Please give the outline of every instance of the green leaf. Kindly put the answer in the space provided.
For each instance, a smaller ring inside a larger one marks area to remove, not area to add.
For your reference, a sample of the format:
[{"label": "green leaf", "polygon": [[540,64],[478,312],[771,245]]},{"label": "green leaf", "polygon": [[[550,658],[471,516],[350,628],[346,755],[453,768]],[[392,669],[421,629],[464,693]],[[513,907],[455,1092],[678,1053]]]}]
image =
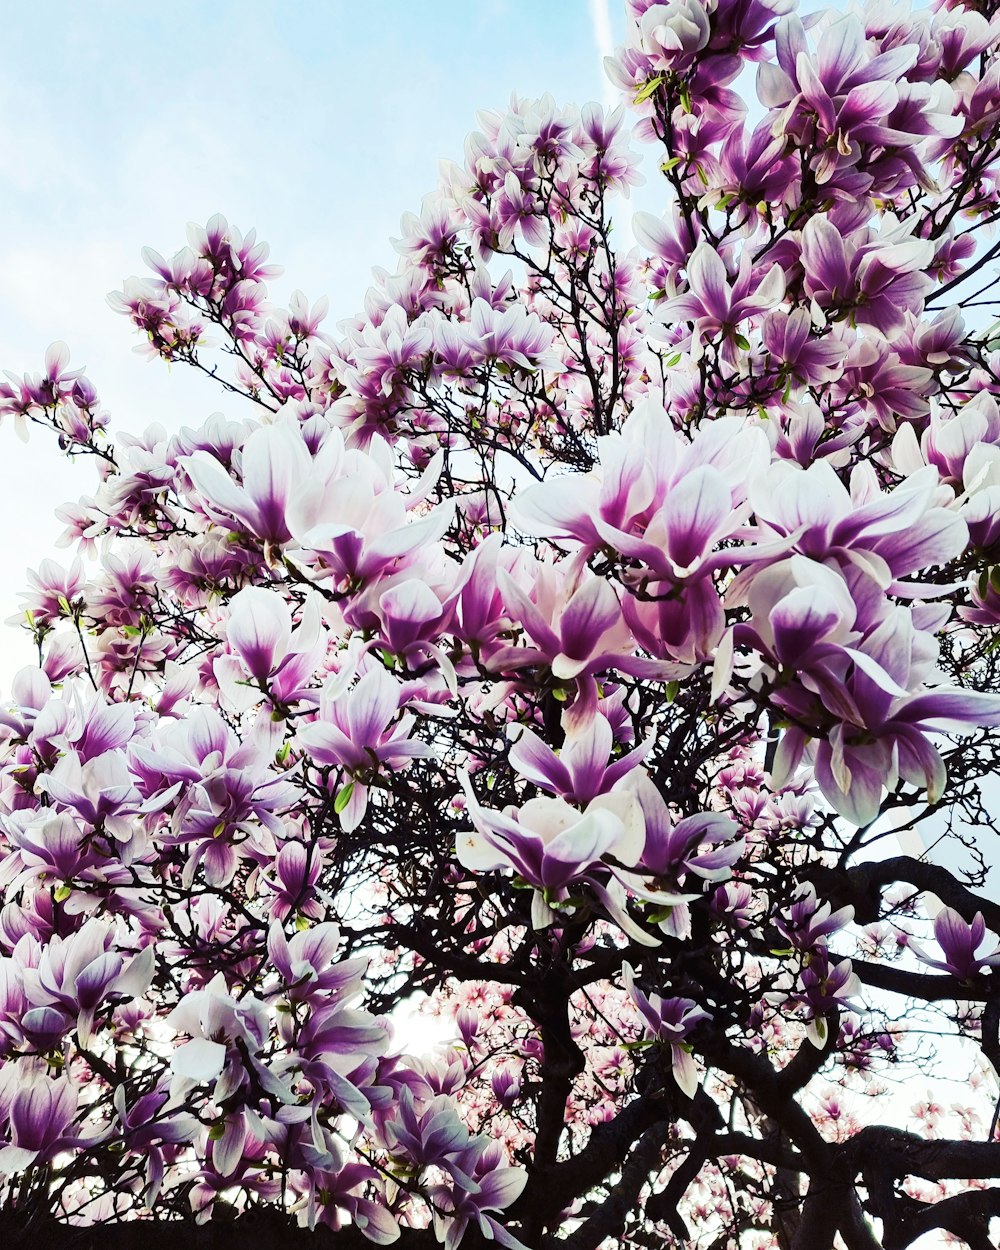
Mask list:
[{"label": "green leaf", "polygon": [[342,813],[345,809],[350,801],[356,784],[352,781],[343,786],[336,796],[334,803],[334,812],[338,814]]},{"label": "green leaf", "polygon": [[665,75],[658,75],[647,81],[638,92],[634,98],[634,104],[641,104],[652,96],[665,80]]},{"label": "green leaf", "polygon": [[72,887],[66,884],[62,884],[54,890],[54,898],[56,902],[60,903],[69,898],[72,893]]}]

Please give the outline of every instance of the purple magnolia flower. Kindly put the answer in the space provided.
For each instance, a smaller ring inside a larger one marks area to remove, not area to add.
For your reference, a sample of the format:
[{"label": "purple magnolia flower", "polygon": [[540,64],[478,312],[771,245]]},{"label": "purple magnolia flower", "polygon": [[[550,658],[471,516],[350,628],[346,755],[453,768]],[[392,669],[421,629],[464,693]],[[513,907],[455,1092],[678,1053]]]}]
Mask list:
[{"label": "purple magnolia flower", "polygon": [[116,947],[116,927],[94,917],[67,938],[52,936],[42,950],[37,966],[24,968],[22,973],[26,997],[33,1006],[61,1010],[69,1020],[75,1018],[77,1035],[82,1046],[89,1046],[95,1016],[100,1006],[112,996],[134,999],[146,992],[153,978],[155,957],[153,947],[149,946],[130,957]]},{"label": "purple magnolia flower", "polygon": [[[738,418],[721,417],[701,427],[690,441],[678,433],[663,405],[647,399],[636,406],[624,423],[620,433],[598,439],[600,470],[589,474],[568,474],[549,478],[518,493],[513,506],[518,527],[535,536],[576,539],[590,555],[606,545],[647,562],[665,578],[685,575],[692,563],[690,547],[704,548],[708,537],[693,538],[692,531],[711,531],[719,522],[719,477],[728,490],[727,517],[746,501],[748,483],[769,464],[770,450],[765,433]],[[644,547],[630,545],[643,537],[651,525],[655,530]],[[685,480],[707,467],[714,475],[699,475],[685,488]],[[678,546],[669,560],[664,557],[664,545]]]},{"label": "purple magnolia flower", "polygon": [[846,566],[862,562],[884,587],[923,568],[945,563],[965,550],[968,534],[966,523],[957,513],[939,506],[939,478],[931,467],[913,474],[891,492],[882,493],[865,472],[855,473],[850,493],[827,461],[818,461],[804,470],[786,460],[772,465],[752,487],[751,496],[765,542],[773,535],[787,537],[792,548],[820,561],[833,557]]},{"label": "purple magnolia flower", "polygon": [[378,594],[377,612],[380,622],[381,639],[390,653],[408,660],[411,668],[416,668],[422,655],[433,655],[441,662],[445,658],[435,645],[437,639],[447,626],[449,613],[448,605],[420,578],[406,578]]},{"label": "purple magnolia flower", "polygon": [[752,887],[747,882],[731,881],[719,886],[713,893],[710,908],[712,915],[727,925],[738,930],[748,928],[751,924],[754,899]]},{"label": "purple magnolia flower", "polygon": [[922,312],[924,298],[933,284],[925,272],[933,258],[933,244],[927,240],[909,238],[897,230],[898,239],[890,232],[871,243],[855,246],[824,216],[814,216],[807,222],[802,235],[802,262],[805,273],[805,290],[819,308],[836,315],[852,315],[856,323],[870,326],[886,335],[904,325],[904,314]]},{"label": "purple magnolia flower", "polygon": [[103,827],[121,842],[129,842],[135,831],[134,816],[140,800],[140,795],[130,775],[125,750],[112,750],[83,761],[76,753],[69,752],[60,759],[49,774],[39,779],[39,789],[47,792],[52,800],[61,807],[70,810],[93,827]]},{"label": "purple magnolia flower", "polygon": [[453,1101],[444,1095],[418,1100],[408,1088],[402,1087],[393,1108],[394,1114],[384,1122],[384,1136],[391,1151],[417,1169],[430,1166],[441,1169],[448,1181],[431,1187],[437,1234],[449,1250],[458,1246],[469,1223],[476,1223],[487,1239],[511,1250],[526,1249],[486,1212],[501,1210],[515,1201],[528,1181],[525,1169],[507,1166],[502,1144],[472,1137],[458,1115]]},{"label": "purple magnolia flower", "polygon": [[329,685],[323,694],[319,719],[299,730],[299,741],[317,765],[342,768],[349,789],[340,811],[341,825],[347,831],[357,828],[367,809],[369,779],[380,768],[398,770],[407,766],[411,760],[432,754],[431,746],[409,737],[415,721],[411,713],[396,719],[403,693],[399,683],[380,665],[372,665],[351,690],[344,690],[344,678],[350,676],[349,668]]},{"label": "purple magnolia flower", "polygon": [[[375,1202],[363,1195],[369,1191],[371,1182],[379,1180],[379,1174],[365,1164],[349,1163],[333,1172],[314,1166],[302,1174],[311,1181],[310,1205],[318,1208],[318,1219],[335,1231],[343,1227],[342,1214],[346,1213],[351,1223],[359,1229],[369,1241],[379,1245],[389,1245],[399,1239],[399,1226],[395,1218],[382,1202]],[[308,1209],[299,1216],[300,1221],[311,1227],[316,1223],[311,1217],[312,1212]]]},{"label": "purple magnolia flower", "polygon": [[[528,1176],[526,1169],[507,1165],[503,1145],[497,1141],[485,1143],[478,1139],[460,1155],[456,1166],[450,1168],[455,1184],[434,1186],[430,1193],[436,1208],[434,1225],[436,1234],[448,1250],[458,1246],[470,1224],[476,1224],[485,1239],[509,1250],[528,1250],[525,1246],[487,1212],[503,1210],[518,1198],[526,1185]],[[465,1185],[465,1175],[471,1179],[472,1185]]]},{"label": "purple magnolia flower", "polygon": [[[401,1154],[418,1166],[437,1165],[447,1168],[452,1157],[461,1155],[470,1145],[470,1133],[460,1118],[451,1100],[444,1096],[433,1098],[426,1102],[418,1102],[407,1088],[400,1089],[395,1115],[385,1124],[385,1136],[392,1150]],[[472,1177],[462,1176],[468,1184]]]},{"label": "purple magnolia flower", "polygon": [[[620,553],[627,565],[626,582],[642,588],[642,599],[626,593],[620,603],[621,614],[635,641],[659,660],[615,661],[617,668],[644,676],[680,676],[684,670],[679,666],[708,658],[718,644],[726,623],[712,573],[735,562],[732,552],[718,549],[723,542],[741,531],[747,516],[747,482],[769,462],[769,448],[764,434],[738,419],[721,418],[702,427],[690,442],[678,435],[662,406],[647,402],[636,407],[618,436],[599,439],[601,474],[569,475],[550,479],[521,493],[515,501],[517,524],[532,534],[577,540],[586,554],[607,548]],[[546,585],[550,575],[540,570],[536,590],[537,606],[555,621],[558,608]],[[607,620],[613,624],[614,608],[606,590],[588,589],[586,594],[607,604]],[[543,638],[533,621],[521,615],[532,638]],[[520,614],[509,601],[512,615]]]},{"label": "purple magnolia flower", "polygon": [[241,522],[255,537],[275,545],[286,543],[292,536],[286,518],[287,507],[309,474],[312,463],[308,450],[298,430],[285,425],[274,424],[260,427],[250,434],[239,453],[241,484],[237,484],[216,460],[203,451],[182,459],[180,463],[198,491],[208,514],[220,524],[230,528],[234,521]]},{"label": "purple magnolia flower", "polygon": [[521,1095],[522,1089],[522,1075],[520,1069],[509,1063],[502,1063],[491,1073],[491,1089],[494,1096],[502,1107],[506,1110],[510,1110],[517,1102]]},{"label": "purple magnolia flower", "polygon": [[671,323],[677,320],[687,320],[693,322],[692,353],[698,353],[701,343],[720,337],[724,340],[727,354],[732,357],[740,325],[748,319],[760,316],[779,305],[785,294],[785,277],[780,265],[771,265],[763,276],[755,274],[751,254],[745,250],[741,253],[738,272],[731,285],[724,261],[717,251],[707,243],[698,243],[687,264],[688,293],[666,300],[659,310],[659,315]]},{"label": "purple magnolia flower", "polygon": [[293,910],[312,919],[319,919],[325,911],[321,898],[316,897],[316,886],[323,872],[326,859],[315,843],[308,847],[301,841],[288,841],[280,849],[273,865],[274,877],[263,874],[260,879],[262,885],[274,895],[270,905],[270,915],[273,920],[284,921]]},{"label": "purple magnolia flower", "polygon": [[101,882],[127,879],[127,872],[97,850],[90,839],[84,837],[76,819],[68,812],[53,813],[50,808],[37,812],[27,808],[5,823],[5,834],[18,852],[10,856],[0,872],[0,884],[9,882],[12,893],[28,882],[55,879],[67,886],[72,882]]},{"label": "purple magnolia flower", "polygon": [[828,1028],[824,1015],[831,1010],[840,1010],[861,992],[861,983],[853,971],[850,959],[844,959],[834,965],[830,964],[828,954],[824,951],[816,952],[800,975],[801,988],[795,998],[805,1006],[808,1021],[806,1031],[809,1040],[818,1048],[826,1044]]},{"label": "purple magnolia flower", "polygon": [[494,533],[489,536],[466,557],[451,604],[454,633],[469,650],[471,659],[488,663],[490,657],[503,646],[501,636],[511,626],[497,581],[499,568],[513,569],[518,554],[504,546],[500,534]]},{"label": "purple magnolia flower", "polygon": [[849,344],[834,335],[817,336],[813,333],[812,320],[807,309],[797,308],[790,312],[780,311],[771,313],[764,319],[762,327],[762,341],[769,355],[778,366],[781,376],[800,386],[816,385],[834,380],[841,375]]},{"label": "purple magnolia flower", "polygon": [[917,943],[910,942],[909,947],[920,960],[930,966],[944,970],[964,981],[973,981],[984,968],[992,969],[1000,966],[1000,945],[996,945],[993,951],[987,955],[977,954],[985,939],[987,931],[982,913],[977,912],[970,923],[952,908],[944,907],[936,916],[934,922],[934,936],[944,955],[944,960],[929,957]]},{"label": "purple magnolia flower", "polygon": [[22,596],[25,610],[35,625],[52,624],[61,617],[68,615],[72,606],[81,603],[86,585],[86,577],[81,560],[77,558],[68,570],[52,559],[41,560],[38,570],[28,570],[28,578],[35,588]]},{"label": "purple magnolia flower", "polygon": [[78,1140],[66,1134],[77,1112],[79,1094],[66,1076],[53,1079],[37,1076],[15,1092],[9,1108],[8,1130],[10,1143],[0,1147],[0,1173],[9,1174],[22,1171],[37,1161],[49,1159],[61,1149],[77,1144]]},{"label": "purple magnolia flower", "polygon": [[796,950],[811,952],[826,946],[829,935],[845,927],[854,919],[854,908],[848,905],[833,912],[830,903],[819,903],[813,885],[799,888],[797,900],[791,906],[787,915],[776,919],[776,926]]},{"label": "purple magnolia flower", "polygon": [[626,963],[623,967],[623,979],[628,993],[644,1021],[646,1038],[670,1045],[674,1078],[682,1091],[688,1098],[693,1098],[699,1084],[699,1074],[689,1046],[685,1045],[685,1040],[702,1021],[711,1020],[711,1015],[691,999],[677,997],[664,998],[658,994],[647,995],[636,986],[634,970]]},{"label": "purple magnolia flower", "polygon": [[871,187],[875,175],[859,168],[863,156],[871,153],[882,156],[890,148],[900,168],[895,178],[906,176],[905,186],[917,179],[920,165],[919,141],[924,135],[957,134],[955,119],[935,113],[932,96],[909,92],[904,77],[917,59],[920,48],[915,42],[881,52],[867,42],[864,23],[852,14],[825,26],[814,51],[809,48],[803,23],[796,15],[783,19],[776,31],[777,64],[765,60],[759,70],[758,93],[765,106],[782,110],[777,116],[778,133],[803,147],[816,147],[811,169],[818,184],[857,195]]},{"label": "purple magnolia flower", "polygon": [[663,888],[666,884],[673,888],[681,886],[688,874],[712,882],[725,880],[745,850],[745,842],[732,818],[722,813],[704,812],[675,822],[660,792],[644,770],[638,770],[627,779],[624,786],[635,794],[641,806],[646,834],[644,847],[633,873],[618,873],[629,890],[653,902],[664,901]]},{"label": "purple magnolia flower", "polygon": [[501,813],[480,807],[466,775],[462,775],[468,810],[476,828],[461,836],[457,845],[458,860],[473,871],[489,871],[511,867],[538,889],[556,891],[570,884],[612,851],[624,863],[634,862],[640,852],[644,835],[639,807],[632,796],[621,792],[597,796],[582,812],[560,798],[537,798]]},{"label": "purple magnolia flower", "polygon": [[531,728],[512,727],[511,737],[515,739],[508,756],[510,764],[529,782],[572,803],[586,804],[599,795],[612,790],[644,759],[652,744],[650,740],[609,764],[609,758],[614,748],[614,737],[610,722],[600,713],[596,713],[582,726],[573,726],[558,757]]},{"label": "purple magnolia flower", "polygon": [[504,647],[491,658],[490,668],[498,672],[540,663],[548,665],[556,679],[581,681],[612,668],[638,676],[672,675],[676,667],[636,656],[636,644],[622,615],[622,606],[612,586],[580,565],[570,569],[539,564],[534,569],[533,598],[510,574],[498,569],[498,583],[510,616],[521,624],[533,645]]},{"label": "purple magnolia flower", "polygon": [[463,774],[462,781],[473,829],[460,835],[455,850],[461,864],[474,872],[512,869],[535,889],[532,910],[534,927],[541,928],[551,923],[555,916],[546,900],[558,901],[560,893],[575,881],[585,880],[619,924],[649,943],[649,937],[629,922],[622,908],[592,874],[606,855],[627,866],[634,865],[642,850],[644,835],[641,810],[634,796],[622,791],[598,795],[581,811],[560,798],[536,798],[501,812],[480,807],[467,775]]},{"label": "purple magnolia flower", "polygon": [[650,67],[653,72],[680,71],[690,66],[696,54],[708,44],[711,31],[709,8],[697,0],[667,0],[667,3],[654,3],[644,9],[634,34],[640,48],[650,58]]},{"label": "purple magnolia flower", "polygon": [[437,541],[447,529],[452,513],[451,506],[438,507],[416,521],[408,516],[433,486],[441,461],[433,460],[416,489],[406,496],[396,489],[391,449],[380,437],[371,438],[368,452],[353,449],[345,452],[338,432],[323,446],[323,462],[297,489],[287,508],[288,525],[310,566],[338,582],[345,581],[359,586],[412,565],[420,549]]},{"label": "purple magnolia flower", "polygon": [[118,1085],[114,1093],[114,1106],[121,1138],[129,1150],[146,1158],[146,1182],[142,1197],[147,1206],[152,1206],[160,1192],[166,1171],[166,1161],[173,1147],[195,1143],[202,1132],[202,1126],[196,1116],[169,1108],[169,1089],[164,1081],[153,1091],[140,1097],[129,1107],[124,1084]]},{"label": "purple magnolia flower", "polygon": [[320,626],[319,608],[314,597],[308,600],[298,628],[293,631],[290,611],[284,599],[276,592],[256,587],[246,587],[230,601],[227,635],[230,646],[238,656],[245,670],[254,681],[268,690],[273,698],[284,704],[298,702],[306,696],[306,688],[325,656],[328,639]]},{"label": "purple magnolia flower", "polygon": [[935,651],[914,624],[913,609],[887,608],[880,619],[861,634],[858,608],[845,581],[831,568],[797,556],[755,574],[748,598],[755,627],[737,626],[737,633],[768,654],[787,678],[775,695],[775,704],[786,709],[794,723],[781,735],[773,782],[780,787],[800,763],[808,746],[805,725],[815,725],[815,777],[825,797],[841,815],[860,826],[876,818],[884,788],[898,778],[927,789],[932,802],[940,794],[945,778],[944,763],[929,734],[1000,724],[1000,697],[972,691],[927,687],[922,684]]},{"label": "purple magnolia flower", "polygon": [[165,844],[191,848],[183,875],[191,881],[199,865],[203,865],[208,883],[216,886],[232,880],[242,856],[253,855],[269,860],[276,854],[275,838],[283,838],[286,830],[277,813],[290,803],[293,792],[287,779],[268,768],[271,757],[266,744],[250,736],[242,744],[217,711],[199,705],[181,722],[167,723],[148,745],[133,744],[129,767],[145,800],[142,810],[152,813],[171,809],[171,832],[162,836]]},{"label": "purple magnolia flower", "polygon": [[316,925],[287,939],[280,924],[273,922],[268,933],[268,950],[271,960],[284,982],[290,1002],[307,1001],[321,996],[325,1008],[342,1000],[360,996],[363,991],[363,976],[368,964],[367,956],[337,962],[336,958],[341,946],[340,930],[337,925],[329,922]]},{"label": "purple magnolia flower", "polygon": [[[557,358],[552,352],[554,330],[536,315],[516,304],[504,309],[497,309],[485,300],[477,298],[473,301],[467,333],[480,359],[527,371],[556,366]],[[520,227],[526,238],[525,224],[530,218],[520,217]]]},{"label": "purple magnolia flower", "polygon": [[166,1023],[178,1033],[186,1033],[191,1039],[175,1047],[171,1057],[171,1100],[176,1101],[197,1085],[215,1082],[214,1100],[219,1103],[240,1088],[246,1076],[241,1053],[233,1044],[241,1040],[258,1076],[263,1075],[254,1059],[270,1034],[270,1019],[264,1005],[252,995],[237,1000],[231,996],[224,976],[220,972],[202,989],[189,992],[166,1018]]},{"label": "purple magnolia flower", "polygon": [[388,1021],[378,1019],[364,1011],[349,1009],[342,1005],[337,987],[333,986],[326,993],[326,1002],[320,993],[314,996],[309,1017],[294,1039],[294,1049],[272,1065],[273,1077],[298,1074],[316,1090],[320,1099],[328,1100],[359,1120],[368,1120],[381,1092],[374,1086],[378,1071],[378,1060],[389,1048],[391,1033]]}]

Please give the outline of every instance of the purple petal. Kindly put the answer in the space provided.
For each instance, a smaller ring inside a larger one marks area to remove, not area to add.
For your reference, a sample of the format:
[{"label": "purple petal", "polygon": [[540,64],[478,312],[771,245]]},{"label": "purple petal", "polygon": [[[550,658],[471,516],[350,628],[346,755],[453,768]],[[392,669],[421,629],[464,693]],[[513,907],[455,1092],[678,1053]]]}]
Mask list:
[{"label": "purple petal", "polygon": [[591,576],[573,594],[562,614],[560,623],[561,641],[561,651],[573,660],[586,660],[594,654],[598,643],[603,635],[622,619],[620,604],[611,586],[603,579]]}]

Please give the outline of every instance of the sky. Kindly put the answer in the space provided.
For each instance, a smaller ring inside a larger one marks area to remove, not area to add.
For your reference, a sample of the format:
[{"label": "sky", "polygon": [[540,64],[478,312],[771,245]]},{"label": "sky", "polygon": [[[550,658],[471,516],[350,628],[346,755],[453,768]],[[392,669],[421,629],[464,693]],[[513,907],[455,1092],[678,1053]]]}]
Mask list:
[{"label": "sky", "polygon": [[[440,159],[459,159],[479,109],[503,109],[513,93],[533,98],[550,91],[560,104],[614,99],[601,60],[625,34],[622,7],[617,0],[385,0],[376,5],[343,0],[305,0],[282,6],[259,0],[178,1],[162,9],[114,0],[48,0],[18,7],[17,20],[5,26],[4,73],[0,93],[0,370],[38,372],[48,343],[62,339],[70,346],[72,367],[85,366],[113,419],[111,428],[139,432],[155,420],[170,430],[200,423],[215,410],[240,415],[239,403],[196,374],[133,354],[136,339],[127,321],[107,307],[106,294],[143,269],[139,253],[146,244],[168,256],[185,243],[185,224],[221,212],[243,231],[255,227],[286,272],[272,289],[279,300],[300,287],[312,300],[329,295],[332,323],[360,311],[373,266],[397,267],[391,244],[402,216],[435,187]],[[56,506],[93,490],[92,464],[67,461],[42,429],[24,446],[9,423],[0,432],[0,622],[17,613],[26,569],[59,552]],[[26,633],[0,627],[0,689],[32,657]]]}]

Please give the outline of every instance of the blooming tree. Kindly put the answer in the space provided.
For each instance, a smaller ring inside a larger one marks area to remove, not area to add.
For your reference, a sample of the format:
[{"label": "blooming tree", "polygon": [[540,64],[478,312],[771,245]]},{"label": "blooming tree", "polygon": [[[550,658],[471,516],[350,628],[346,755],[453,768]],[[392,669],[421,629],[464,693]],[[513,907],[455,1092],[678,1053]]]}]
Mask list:
[{"label": "blooming tree", "polygon": [[[629,0],[630,40],[608,64],[623,106],[560,109],[549,97],[489,115],[398,240],[399,272],[378,273],[362,316],[325,330],[326,302],[269,302],[267,247],[216,217],[112,298],[151,356],[211,374],[232,410],[174,434],[110,435],[95,387],[55,344],[42,371],[0,386],[0,409],[22,430],[39,423],[99,469],[94,493],[61,510],[72,562],[43,561],[24,600],[38,663],[19,673],[0,717],[0,1235],[67,1245],[97,1222],[102,1246],[177,1244],[253,1244],[553,1247],[905,1248],[933,1229],[981,1250],[999,1219],[1000,903],[982,888],[996,830],[982,789],[1000,745],[1000,342],[987,327],[1000,207],[1000,25],[993,0],[798,16],[792,0]],[[895,834],[937,823],[968,843],[983,869],[963,876],[901,849]],[[662,216],[636,214],[629,250],[622,199],[637,179],[641,143],[662,174]],[[419,1054],[392,1020],[418,996],[446,1041]]]}]

